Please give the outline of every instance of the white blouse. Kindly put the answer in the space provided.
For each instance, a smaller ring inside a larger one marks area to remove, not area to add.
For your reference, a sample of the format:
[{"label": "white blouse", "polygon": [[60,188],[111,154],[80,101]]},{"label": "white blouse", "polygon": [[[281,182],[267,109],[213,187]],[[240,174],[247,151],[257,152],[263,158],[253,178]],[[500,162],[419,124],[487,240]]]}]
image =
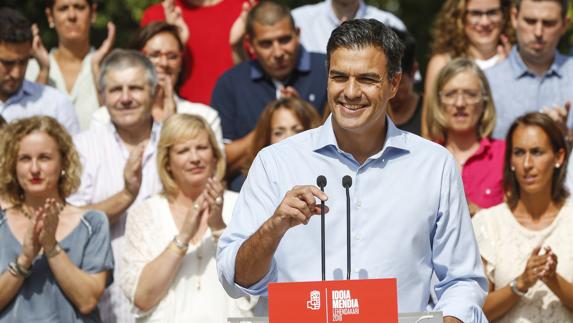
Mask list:
[{"label": "white blouse", "polygon": [[[550,226],[540,230],[531,230],[524,227],[517,221],[505,203],[478,212],[473,219],[473,225],[481,255],[488,263],[486,273],[489,279],[495,286],[496,290],[506,286],[523,272],[532,250],[538,246],[549,246],[558,258],[557,272],[569,282],[573,282],[573,235],[571,231],[573,227],[573,205],[568,200]],[[542,281],[538,281],[506,314],[495,322],[527,323],[532,322],[573,322],[573,312],[568,310]]]},{"label": "white blouse", "polygon": [[[147,312],[143,312],[132,306],[138,322],[159,322],[164,323],[187,322],[226,323],[228,317],[252,317],[252,308],[256,305],[258,298],[243,298],[235,300],[229,297],[218,280],[215,258],[217,242],[208,229],[199,245],[190,244],[188,251],[176,276],[166,295],[153,309]],[[129,299],[133,302],[139,278],[145,265],[160,255],[178,232],[178,230],[172,217],[167,199],[162,195],[156,195],[143,202],[128,214],[123,255],[123,265],[119,277],[121,287]],[[238,194],[230,191],[225,191],[223,213],[224,220],[228,223]]]}]

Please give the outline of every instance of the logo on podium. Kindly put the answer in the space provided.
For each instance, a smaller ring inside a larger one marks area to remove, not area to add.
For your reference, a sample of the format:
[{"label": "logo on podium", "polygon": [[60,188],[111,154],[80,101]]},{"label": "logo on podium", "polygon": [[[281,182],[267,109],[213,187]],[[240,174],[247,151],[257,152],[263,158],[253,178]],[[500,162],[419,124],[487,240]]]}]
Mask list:
[{"label": "logo on podium", "polygon": [[269,284],[269,323],[289,323],[293,322],[304,323],[356,323],[360,322],[397,323],[398,319],[397,290],[396,279],[373,279],[369,280],[351,280],[307,282],[273,283]]}]

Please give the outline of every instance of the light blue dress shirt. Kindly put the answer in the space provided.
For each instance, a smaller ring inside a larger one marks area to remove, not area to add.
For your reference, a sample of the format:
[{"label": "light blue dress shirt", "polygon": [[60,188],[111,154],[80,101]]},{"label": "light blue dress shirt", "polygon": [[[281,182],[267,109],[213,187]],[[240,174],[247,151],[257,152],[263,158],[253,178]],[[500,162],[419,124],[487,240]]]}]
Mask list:
[{"label": "light blue dress shirt", "polygon": [[[519,54],[517,46],[514,46],[508,58],[502,62],[485,71],[492,93],[496,110],[496,126],[492,137],[499,139],[504,139],[512,123],[519,117],[526,113],[538,111],[545,107],[563,106],[567,100],[573,104],[573,58],[556,53],[554,62],[542,76],[538,76],[529,71]],[[570,113],[567,124],[569,128],[573,128],[573,113]]]},{"label": "light blue dress shirt", "polygon": [[8,122],[18,119],[40,115],[45,115],[55,118],[71,134],[76,134],[80,131],[79,122],[74,107],[66,94],[54,88],[25,80],[18,91],[5,102],[0,102],[0,113],[4,119]]},{"label": "light blue dress shirt", "polygon": [[487,322],[481,308],[486,294],[487,286],[464,195],[461,179],[452,156],[442,147],[410,133],[397,129],[387,117],[387,136],[383,149],[360,165],[351,154],[339,150],[330,117],[323,126],[286,139],[261,151],[255,160],[240,194],[229,226],[219,241],[217,260],[220,281],[233,298],[246,294],[267,296],[268,282],[303,281],[316,281],[321,279],[320,234],[320,216],[314,216],[307,225],[299,225],[292,228],[285,234],[273,258],[271,269],[263,279],[247,289],[234,283],[235,258],[241,244],[272,215],[287,191],[296,185],[315,185],[317,176],[324,175],[328,181],[325,191],[328,196],[327,206],[331,209],[326,216],[326,260],[327,280],[344,279],[346,275],[346,195],[340,181],[345,174],[353,178],[351,193],[352,279],[397,278],[399,312],[423,311],[428,309],[433,271],[438,279],[434,288],[439,301],[433,309],[459,318],[466,322]]}]

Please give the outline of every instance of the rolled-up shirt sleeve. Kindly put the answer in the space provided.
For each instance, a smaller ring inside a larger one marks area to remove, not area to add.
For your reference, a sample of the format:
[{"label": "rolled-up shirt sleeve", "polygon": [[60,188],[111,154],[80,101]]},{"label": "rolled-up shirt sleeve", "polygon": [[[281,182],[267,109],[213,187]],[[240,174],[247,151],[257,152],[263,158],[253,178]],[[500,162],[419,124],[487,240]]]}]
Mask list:
[{"label": "rolled-up shirt sleeve", "polygon": [[481,308],[487,294],[487,281],[484,275],[482,263],[472,227],[466,200],[464,194],[462,182],[453,159],[450,155],[444,165],[442,179],[440,204],[432,238],[433,262],[436,275],[439,281],[435,286],[435,290],[438,300],[434,310],[443,312],[444,316],[453,316],[465,322],[488,322]]},{"label": "rolled-up shirt sleeve", "polygon": [[235,273],[236,257],[241,246],[274,212],[280,202],[280,198],[276,183],[272,180],[275,168],[271,157],[266,148],[255,159],[251,167],[246,181],[241,191],[229,225],[219,240],[217,254],[217,266],[219,279],[225,289],[230,296],[236,298],[247,295],[267,295],[268,283],[277,281],[277,267],[275,259],[273,259],[270,269],[262,279],[254,285],[245,287],[237,285],[234,280]]}]

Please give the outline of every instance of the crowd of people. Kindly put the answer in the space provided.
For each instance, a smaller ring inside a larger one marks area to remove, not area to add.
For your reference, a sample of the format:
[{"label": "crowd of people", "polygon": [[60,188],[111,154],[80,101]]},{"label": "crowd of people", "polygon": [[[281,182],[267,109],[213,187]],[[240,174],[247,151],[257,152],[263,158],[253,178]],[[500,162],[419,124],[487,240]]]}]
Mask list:
[{"label": "crowd of people", "polygon": [[107,37],[97,49],[90,42],[90,27],[97,14],[97,0],[45,0],[46,20],[57,36],[57,48],[45,49],[37,26],[16,9],[0,6],[0,322],[226,322],[228,317],[267,316],[268,282],[318,280],[319,257],[317,201],[326,201],[329,236],[335,237],[325,251],[334,268],[327,273],[328,279],[342,279],[345,257],[346,218],[338,210],[346,210],[344,191],[319,190],[314,184],[319,173],[335,180],[349,173],[354,181],[352,239],[355,249],[352,279],[397,277],[399,312],[442,311],[446,322],[573,322],[573,205],[569,197],[573,182],[568,160],[573,142],[573,58],[556,49],[570,22],[568,0],[445,0],[432,28],[432,52],[423,79],[423,94],[416,91],[420,73],[415,40],[399,17],[358,0],[328,0],[292,9],[272,0],[164,0],[148,7],[127,48],[115,48],[116,25],[108,21]]}]

